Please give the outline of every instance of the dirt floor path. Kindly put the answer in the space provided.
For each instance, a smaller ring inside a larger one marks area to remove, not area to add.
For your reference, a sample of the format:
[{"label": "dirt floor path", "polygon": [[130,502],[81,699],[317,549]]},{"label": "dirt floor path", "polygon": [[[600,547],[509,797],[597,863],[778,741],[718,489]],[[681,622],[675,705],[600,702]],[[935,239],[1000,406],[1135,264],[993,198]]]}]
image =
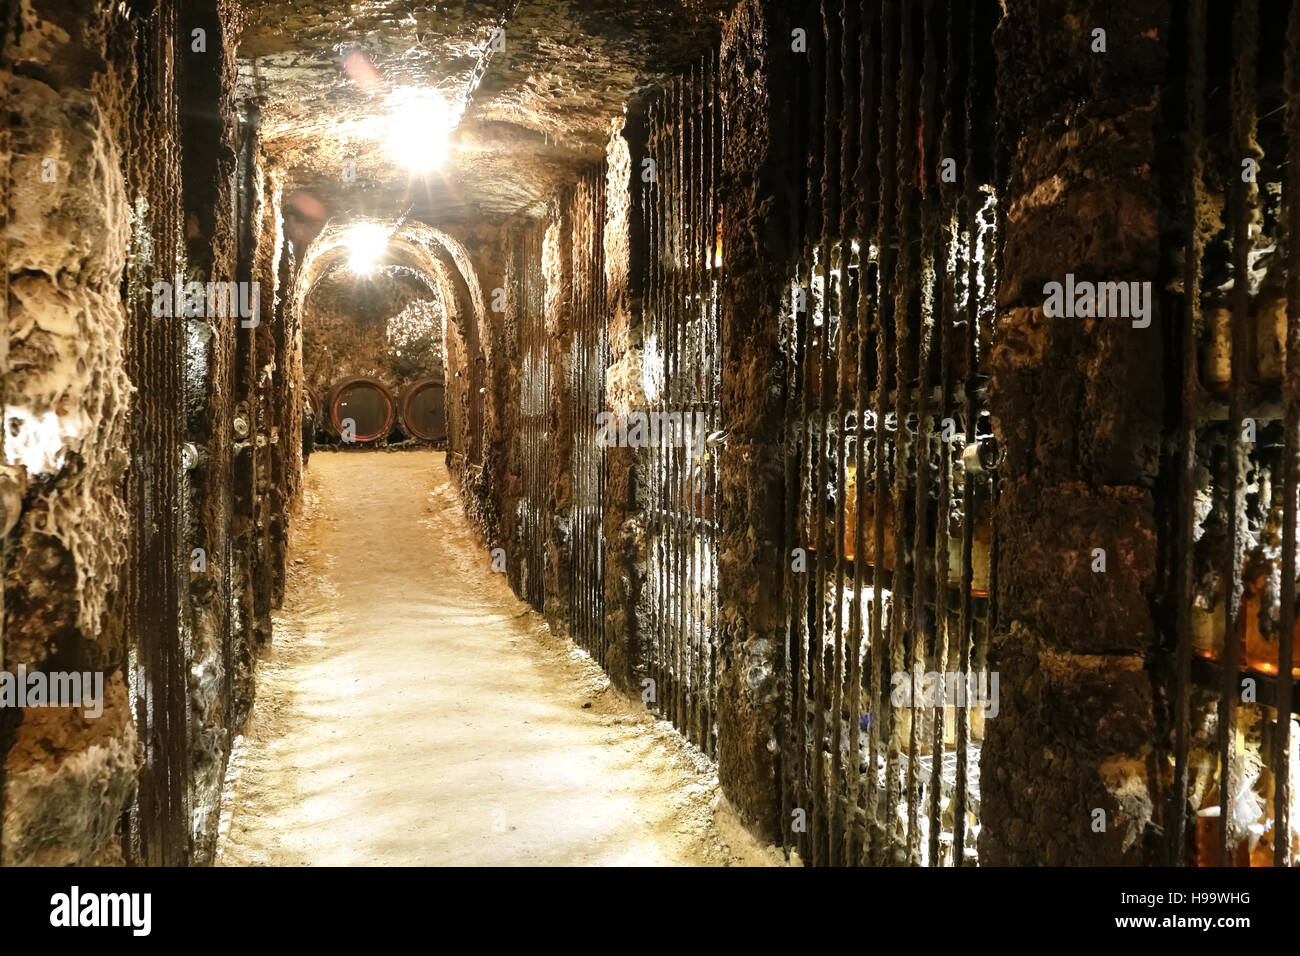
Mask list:
[{"label": "dirt floor path", "polygon": [[514,597],[465,519],[440,452],[321,452],[310,459],[303,510],[296,520],[284,611],[276,616],[273,646],[258,668],[255,712],[231,762],[217,862],[225,865],[484,864],[769,864],[780,855],[749,837],[719,795],[712,766],[662,722],[610,686],[598,666],[566,640],[554,638],[540,616]]}]

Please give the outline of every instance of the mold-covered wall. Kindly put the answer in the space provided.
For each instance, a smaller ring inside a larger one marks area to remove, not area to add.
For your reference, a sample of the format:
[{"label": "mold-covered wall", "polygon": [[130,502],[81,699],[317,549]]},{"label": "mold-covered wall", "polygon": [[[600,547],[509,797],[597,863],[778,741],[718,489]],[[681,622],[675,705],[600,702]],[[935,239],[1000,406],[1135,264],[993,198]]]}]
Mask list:
[{"label": "mold-covered wall", "polygon": [[[191,730],[191,749],[194,862],[208,862],[214,850],[221,789],[230,748],[242,714],[247,712],[251,687],[246,676],[237,688],[226,652],[226,637],[231,627],[231,543],[227,526],[232,504],[233,465],[228,433],[233,414],[232,369],[237,319],[228,315],[188,318],[185,388],[186,433],[202,457],[199,466],[188,471],[187,543],[189,593],[185,625],[191,641],[190,691],[194,718]],[[182,153],[187,282],[234,281],[236,253],[234,204],[237,110],[234,100],[235,64],[238,18],[232,3],[198,2],[186,6],[182,20],[182,33],[204,32],[206,51],[189,62],[182,96],[195,106],[182,114],[182,136],[188,147]]]},{"label": "mold-covered wall", "polygon": [[[300,338],[282,299],[295,266],[281,237],[277,181],[259,163],[256,110],[239,110],[233,96],[240,15],[232,0],[162,1],[145,9],[95,0],[56,4],[26,1],[10,5],[0,58],[8,122],[1,179],[7,213],[3,348],[5,592],[1,669],[83,674],[104,681],[102,704],[62,709],[37,702],[0,706],[0,864],[205,863],[213,856],[222,782],[231,745],[251,706],[254,653],[269,637],[269,614],[280,582],[298,466],[298,442],[279,442],[279,432],[296,427]],[[186,283],[243,282],[260,315],[251,321],[226,309],[173,310]]]},{"label": "mold-covered wall", "polygon": [[718,670],[719,778],[727,795],[747,823],[768,838],[778,839],[777,734],[782,652],[787,616],[783,603],[785,564],[782,507],[785,483],[780,326],[780,310],[791,251],[783,242],[786,232],[780,227],[793,213],[785,117],[773,113],[781,99],[768,91],[788,81],[790,26],[778,5],[752,1],[740,5],[724,31],[721,62],[730,126],[724,154],[722,241],[726,254],[722,333],[723,419],[729,436],[721,461],[720,601],[723,615]]},{"label": "mold-covered wall", "polygon": [[126,652],[119,590],[129,520],[121,493],[132,388],[125,374],[126,313],[120,293],[129,239],[129,211],[123,176],[134,75],[129,23],[106,3],[27,1],[17,5],[3,44],[4,102],[10,149],[5,188],[9,204],[6,228],[7,316],[3,370],[5,526],[3,669],[99,671],[107,674],[104,713],[92,721],[76,709],[5,709],[0,728],[0,760],[5,766],[0,807],[0,865],[112,863],[122,859],[116,826],[135,784],[136,739],[122,673]]},{"label": "mold-covered wall", "polygon": [[507,327],[508,296],[506,287],[507,251],[504,231],[496,224],[485,222],[471,228],[456,229],[455,234],[472,264],[485,306],[478,314],[472,342],[476,344],[476,352],[462,371],[470,433],[467,448],[471,460],[482,465],[471,509],[488,543],[499,542],[502,532],[502,507],[510,464],[506,441],[517,409],[503,378],[511,364]]}]

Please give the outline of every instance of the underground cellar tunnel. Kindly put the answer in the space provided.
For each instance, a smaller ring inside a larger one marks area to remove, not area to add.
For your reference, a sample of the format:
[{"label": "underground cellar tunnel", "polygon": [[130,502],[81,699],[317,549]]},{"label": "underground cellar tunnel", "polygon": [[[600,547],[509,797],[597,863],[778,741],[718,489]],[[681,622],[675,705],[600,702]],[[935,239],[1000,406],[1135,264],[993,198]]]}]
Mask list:
[{"label": "underground cellar tunnel", "polygon": [[671,0],[667,2],[208,0],[4,0],[0,188],[3,199],[3,631],[0,637],[0,866],[375,864],[1288,867],[1300,862],[1297,569],[1300,402],[1300,16],[1300,4],[1278,1]]}]

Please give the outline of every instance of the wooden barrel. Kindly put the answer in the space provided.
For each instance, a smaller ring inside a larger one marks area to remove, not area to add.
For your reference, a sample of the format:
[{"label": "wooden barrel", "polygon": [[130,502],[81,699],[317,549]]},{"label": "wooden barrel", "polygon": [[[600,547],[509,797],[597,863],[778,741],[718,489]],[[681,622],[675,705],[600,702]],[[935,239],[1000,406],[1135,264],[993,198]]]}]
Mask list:
[{"label": "wooden barrel", "polygon": [[355,442],[360,443],[370,443],[386,438],[394,422],[394,404],[388,390],[380,383],[372,379],[361,377],[352,377],[337,383],[330,391],[326,405],[329,428],[336,435],[342,436],[344,420],[351,419],[354,424]]},{"label": "wooden barrel", "polygon": [[402,430],[410,437],[425,441],[439,441],[446,438],[445,383],[442,378],[429,378],[412,383],[403,391],[398,403],[398,415]]}]

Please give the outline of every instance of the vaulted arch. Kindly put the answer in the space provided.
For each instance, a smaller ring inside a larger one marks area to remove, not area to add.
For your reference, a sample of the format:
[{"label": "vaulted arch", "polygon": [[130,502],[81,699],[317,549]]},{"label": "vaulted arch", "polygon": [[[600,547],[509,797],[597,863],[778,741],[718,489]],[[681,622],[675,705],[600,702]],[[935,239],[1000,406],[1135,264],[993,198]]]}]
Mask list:
[{"label": "vaulted arch", "polygon": [[331,219],[307,249],[294,282],[291,303],[300,316],[305,302],[318,283],[338,270],[347,268],[357,228],[377,227],[388,232],[384,247],[376,261],[388,266],[411,269],[440,294],[446,316],[443,328],[447,384],[448,433],[459,438],[452,446],[465,449],[465,464],[481,464],[483,449],[483,394],[486,360],[480,331],[486,321],[486,297],[470,254],[462,242],[445,231],[415,220],[356,217]]}]

